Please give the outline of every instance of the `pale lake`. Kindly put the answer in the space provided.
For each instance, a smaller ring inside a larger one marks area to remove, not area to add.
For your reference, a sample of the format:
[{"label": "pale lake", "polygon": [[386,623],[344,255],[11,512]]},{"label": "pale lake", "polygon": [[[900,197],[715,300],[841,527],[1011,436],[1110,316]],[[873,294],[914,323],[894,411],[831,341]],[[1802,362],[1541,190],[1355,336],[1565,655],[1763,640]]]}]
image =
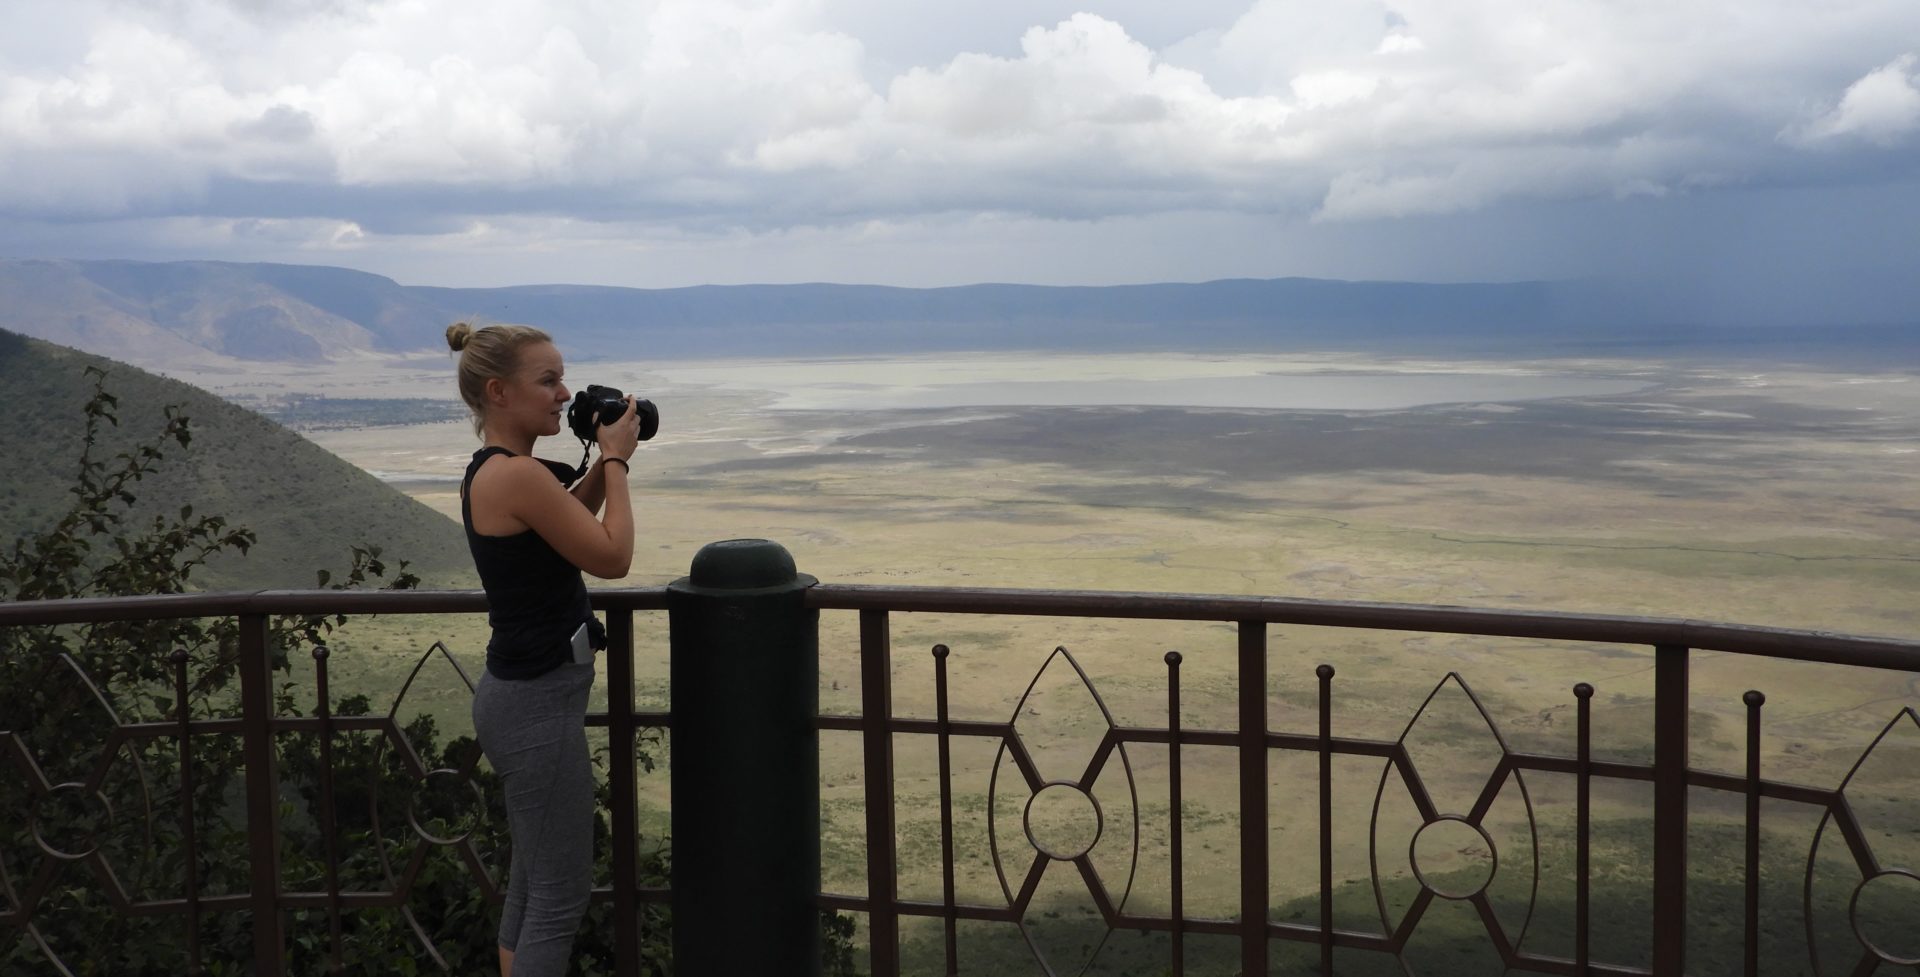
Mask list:
[{"label": "pale lake", "polygon": [[[1372,366],[1296,357],[1102,356],[1043,354],[781,362],[747,361],[718,364],[661,364],[648,371],[673,388],[689,386],[768,396],[767,409],[848,411],[993,407],[1068,407],[1139,406],[1258,410],[1400,410],[1440,404],[1509,402],[1631,393],[1651,386],[1645,379],[1510,368],[1469,369],[1427,364]],[[599,363],[574,370],[584,375]]]}]

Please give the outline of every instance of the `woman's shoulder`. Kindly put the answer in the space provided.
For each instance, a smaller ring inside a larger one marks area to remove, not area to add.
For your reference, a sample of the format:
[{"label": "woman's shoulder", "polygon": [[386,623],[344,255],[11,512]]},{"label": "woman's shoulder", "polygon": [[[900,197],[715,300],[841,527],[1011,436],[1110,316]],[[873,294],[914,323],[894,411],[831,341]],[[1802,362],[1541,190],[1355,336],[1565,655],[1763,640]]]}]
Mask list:
[{"label": "woman's shoulder", "polygon": [[530,528],[525,519],[527,514],[547,510],[566,494],[540,461],[532,457],[507,454],[496,454],[483,460],[468,483],[467,501],[474,529],[483,535],[498,536],[515,535]]},{"label": "woman's shoulder", "polygon": [[499,451],[478,459],[478,464],[475,470],[475,482],[485,479],[489,483],[501,482],[515,484],[539,476],[549,482],[553,481],[544,464],[532,456],[513,454],[509,452]]}]

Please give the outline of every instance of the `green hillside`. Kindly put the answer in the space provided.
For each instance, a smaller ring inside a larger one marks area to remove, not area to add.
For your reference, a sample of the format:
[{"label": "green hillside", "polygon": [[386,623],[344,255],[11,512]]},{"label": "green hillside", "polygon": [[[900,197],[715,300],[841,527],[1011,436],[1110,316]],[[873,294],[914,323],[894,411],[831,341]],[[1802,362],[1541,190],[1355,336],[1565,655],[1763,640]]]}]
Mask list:
[{"label": "green hillside", "polygon": [[0,454],[8,468],[0,477],[0,546],[51,523],[64,508],[76,470],[84,427],[83,406],[92,394],[92,381],[82,374],[88,365],[107,370],[106,388],[118,398],[119,428],[109,430],[105,455],[148,440],[163,427],[162,406],[178,403],[191,422],[193,441],[188,450],[170,446],[159,474],[137,484],[135,519],[191,504],[198,513],[219,515],[258,534],[258,544],[245,556],[223,557],[195,577],[206,590],[314,587],[316,570],[342,571],[348,564],[350,545],[377,544],[388,562],[405,559],[430,587],[470,572],[470,563],[458,525],[272,421],[183,383],[151,374],[131,366],[0,330]]}]

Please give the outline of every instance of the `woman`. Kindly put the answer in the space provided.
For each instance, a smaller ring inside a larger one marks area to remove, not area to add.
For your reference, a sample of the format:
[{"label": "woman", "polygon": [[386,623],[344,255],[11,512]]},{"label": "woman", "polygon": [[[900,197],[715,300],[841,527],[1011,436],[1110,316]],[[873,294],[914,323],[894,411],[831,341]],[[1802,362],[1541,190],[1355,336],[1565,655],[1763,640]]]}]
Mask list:
[{"label": "woman", "polygon": [[605,631],[592,615],[581,571],[603,578],[623,578],[631,563],[635,535],[626,479],[640,424],[630,396],[624,416],[596,431],[600,458],[570,490],[563,486],[575,470],[530,455],[537,437],[559,433],[570,395],[562,380],[562,358],[546,333],[528,326],[498,325],[477,329],[458,322],[446,330],[449,347],[459,353],[458,384],[484,445],[473,457],[462,484],[462,513],[467,537],[489,604],[488,662],[473,699],[473,722],[482,750],[503,782],[512,848],[507,897],[498,934],[502,977],[558,977],[568,971],[573,939],[586,908],[591,884],[593,783],[583,723],[593,672],[590,652],[578,663],[574,646],[604,647]]}]

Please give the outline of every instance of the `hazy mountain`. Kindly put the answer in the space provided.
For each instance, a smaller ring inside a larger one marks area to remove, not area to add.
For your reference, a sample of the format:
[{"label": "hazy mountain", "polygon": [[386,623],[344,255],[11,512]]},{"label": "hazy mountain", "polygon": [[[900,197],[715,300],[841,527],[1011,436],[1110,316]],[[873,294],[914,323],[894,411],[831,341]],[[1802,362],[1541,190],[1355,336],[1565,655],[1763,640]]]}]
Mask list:
[{"label": "hazy mountain", "polygon": [[546,286],[487,289],[419,289],[448,308],[468,310],[484,318],[541,323],[598,355],[709,356],[750,352],[763,355],[843,355],[852,353],[995,349],[1066,350],[1360,348],[1407,340],[1484,343],[1517,333],[1554,334],[1582,317],[1570,313],[1570,295],[1587,287],[1542,282],[1501,285],[1437,285],[1282,279],[1097,287],[1055,287],[989,284],[929,289],[825,284],[703,287],[663,290]]},{"label": "hazy mountain", "polygon": [[152,366],[213,359],[312,362],[374,351],[441,350],[444,327],[453,320],[527,322],[554,330],[576,358],[834,355],[982,349],[1125,350],[1342,349],[1421,353],[1550,355],[1681,349],[1852,347],[1915,346],[1912,324],[1791,330],[1692,325],[1662,312],[1660,302],[1627,287],[1590,282],[1439,284],[1281,279],[1094,287],[1053,287],[991,284],[928,289],[826,284],[723,286],[659,289],[542,285],[471,289],[406,286],[376,275],[328,267],[190,262],[0,260],[0,328]]},{"label": "hazy mountain", "polygon": [[221,558],[196,577],[207,589],[249,589],[314,586],[316,569],[339,572],[347,566],[350,545],[378,544],[389,562],[405,558],[428,581],[442,582],[471,568],[460,529],[454,522],[274,422],[186,384],[151,374],[126,364],[0,331],[0,455],[17,463],[0,482],[0,544],[9,546],[25,532],[49,526],[70,500],[67,493],[77,471],[85,404],[93,390],[83,368],[93,365],[107,371],[106,389],[118,398],[119,426],[106,428],[97,451],[107,457],[150,439],[163,425],[163,405],[179,404],[191,422],[192,442],[188,449],[168,444],[160,473],[131,487],[138,500],[133,526],[191,504],[199,514],[221,515],[258,533],[258,544],[244,557]]}]

